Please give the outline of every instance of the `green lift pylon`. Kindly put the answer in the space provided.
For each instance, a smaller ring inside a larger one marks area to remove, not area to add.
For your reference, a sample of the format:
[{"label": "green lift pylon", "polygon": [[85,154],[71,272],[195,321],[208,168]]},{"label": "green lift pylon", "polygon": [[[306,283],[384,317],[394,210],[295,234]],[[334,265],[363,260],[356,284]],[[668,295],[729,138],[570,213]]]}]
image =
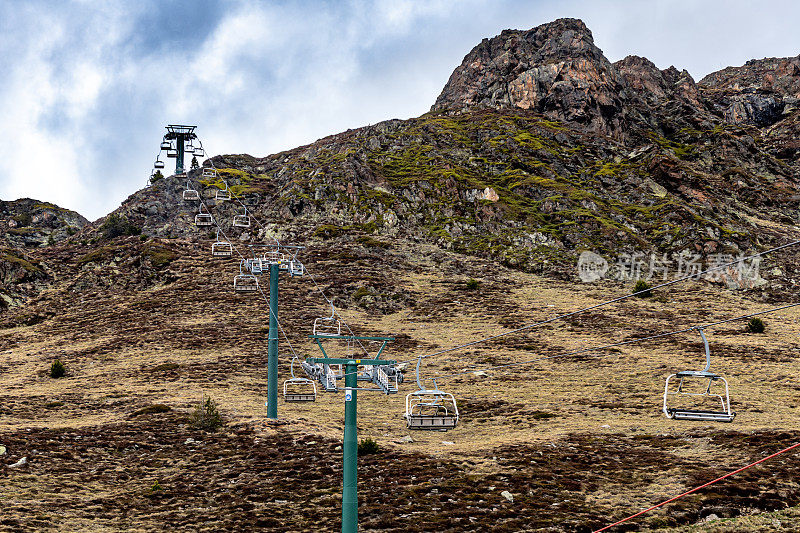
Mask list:
[{"label": "green lift pylon", "polygon": [[[383,365],[395,365],[397,361],[376,359],[325,358],[308,358],[307,362],[312,365],[318,364],[329,365],[343,365],[345,380],[345,421],[343,445],[343,480],[342,503],[342,533],[356,533],[358,529],[357,468],[358,445],[357,440],[357,411],[358,365],[370,365],[374,366]],[[379,340],[385,342],[395,340],[392,338],[370,337],[316,336],[309,336],[317,340],[326,339]]]},{"label": "green lift pylon", "polygon": [[194,132],[196,126],[182,125],[167,125],[167,132],[164,136],[164,144],[162,144],[162,149],[168,142],[171,148],[164,148],[168,150],[168,157],[176,157],[176,167],[175,174],[181,174],[185,173],[184,160],[186,149],[186,144],[197,138]]},{"label": "green lift pylon", "polygon": [[271,419],[278,419],[278,413],[277,405],[278,397],[278,328],[278,283],[280,271],[280,264],[272,263],[269,269],[270,288],[269,295],[269,302],[270,310],[268,340],[268,372],[267,405],[267,417]]}]

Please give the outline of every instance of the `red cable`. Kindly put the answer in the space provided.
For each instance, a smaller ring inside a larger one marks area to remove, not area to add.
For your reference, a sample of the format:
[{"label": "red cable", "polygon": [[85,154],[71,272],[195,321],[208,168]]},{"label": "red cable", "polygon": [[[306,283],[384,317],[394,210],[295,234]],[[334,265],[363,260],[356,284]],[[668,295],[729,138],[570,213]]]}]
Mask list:
[{"label": "red cable", "polygon": [[597,530],[591,533],[598,533],[609,529],[669,503],[699,490],[756,465],[800,446],[800,442],[795,444],[775,453],[722,476],[695,488],[681,494],[637,513]]}]

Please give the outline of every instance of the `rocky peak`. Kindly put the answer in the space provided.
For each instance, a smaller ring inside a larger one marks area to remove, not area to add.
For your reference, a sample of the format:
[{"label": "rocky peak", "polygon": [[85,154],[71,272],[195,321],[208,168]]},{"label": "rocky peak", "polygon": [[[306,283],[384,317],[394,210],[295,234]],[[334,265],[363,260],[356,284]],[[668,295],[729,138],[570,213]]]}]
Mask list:
[{"label": "rocky peak", "polygon": [[0,242],[13,246],[21,247],[44,246],[60,241],[82,229],[89,221],[76,212],[62,208],[54,204],[28,198],[11,201],[0,201]]},{"label": "rocky peak", "polygon": [[628,88],[649,103],[658,105],[671,98],[680,98],[700,107],[698,86],[687,70],[679,70],[673,66],[663,70],[658,69],[651,61],[643,57],[631,55],[613,64],[624,80]]},{"label": "rocky peak", "polygon": [[770,126],[800,110],[800,56],[785,58],[766,58],[759,60],[751,60],[740,67],[728,67],[720,71],[710,74],[701,80],[699,84],[708,98],[712,100],[728,123],[747,123],[762,127]]},{"label": "rocky peak", "polygon": [[506,30],[492,39],[485,39],[470,52],[456,69],[433,106],[432,111],[458,110],[474,106],[501,108],[515,107],[543,113],[549,117],[579,124],[591,131],[608,134],[617,134],[621,132],[624,116],[624,81],[593,41],[592,34],[581,20],[564,18],[526,31]]}]

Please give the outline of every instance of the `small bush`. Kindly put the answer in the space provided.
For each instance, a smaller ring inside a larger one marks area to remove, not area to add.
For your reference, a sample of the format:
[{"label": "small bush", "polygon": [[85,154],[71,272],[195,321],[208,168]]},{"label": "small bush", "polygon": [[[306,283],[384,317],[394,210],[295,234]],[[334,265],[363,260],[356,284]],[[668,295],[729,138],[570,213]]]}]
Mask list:
[{"label": "small bush", "polygon": [[651,287],[646,281],[642,280],[638,280],[636,283],[632,292],[634,294],[641,298],[651,297],[653,293],[649,290]]},{"label": "small bush", "polygon": [[159,481],[155,481],[151,487],[149,492],[159,492],[163,491],[163,487],[160,485]]},{"label": "small bush", "polygon": [[377,442],[371,438],[367,437],[367,438],[361,440],[358,445],[358,456],[380,453],[380,448]]},{"label": "small bush", "polygon": [[480,282],[477,280],[471,278],[466,281],[466,288],[469,290],[477,290],[480,286]]},{"label": "small bush", "polygon": [[55,244],[55,240],[53,236],[54,235],[49,235],[48,238],[48,245],[50,245],[51,246]]},{"label": "small bush", "polygon": [[70,236],[74,235],[76,234],[78,230],[73,226],[68,226],[66,229],[66,233]]},{"label": "small bush", "polygon": [[156,170],[153,174],[150,179],[150,183],[152,184],[157,182],[164,178],[163,174],[160,170]]},{"label": "small bush", "polygon": [[65,374],[65,368],[62,362],[58,358],[51,364],[50,373],[50,377],[56,379],[63,377]]},{"label": "small bush", "polygon": [[765,324],[762,319],[757,317],[754,317],[749,320],[748,325],[748,331],[752,333],[763,333],[765,330]]},{"label": "small bush", "polygon": [[204,397],[200,404],[196,406],[194,411],[190,416],[190,425],[198,429],[202,429],[208,431],[214,431],[224,424],[222,417],[219,412],[216,403],[209,397]]},{"label": "small bush", "polygon": [[107,239],[112,239],[119,236],[128,235],[137,235],[141,234],[141,228],[140,228],[128,221],[128,219],[115,214],[111,214],[106,219],[99,229]]}]

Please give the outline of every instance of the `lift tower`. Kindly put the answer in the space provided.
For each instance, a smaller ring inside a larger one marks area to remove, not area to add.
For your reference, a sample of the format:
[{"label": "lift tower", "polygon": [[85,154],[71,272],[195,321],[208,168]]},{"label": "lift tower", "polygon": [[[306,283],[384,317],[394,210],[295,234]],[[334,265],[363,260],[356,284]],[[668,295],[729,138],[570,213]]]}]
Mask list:
[{"label": "lift tower", "polygon": [[164,136],[164,140],[160,148],[167,150],[167,157],[176,158],[176,165],[175,174],[181,174],[185,173],[184,160],[185,153],[194,153],[194,148],[191,142],[198,137],[194,133],[196,126],[182,125],[167,125],[167,132]]}]

